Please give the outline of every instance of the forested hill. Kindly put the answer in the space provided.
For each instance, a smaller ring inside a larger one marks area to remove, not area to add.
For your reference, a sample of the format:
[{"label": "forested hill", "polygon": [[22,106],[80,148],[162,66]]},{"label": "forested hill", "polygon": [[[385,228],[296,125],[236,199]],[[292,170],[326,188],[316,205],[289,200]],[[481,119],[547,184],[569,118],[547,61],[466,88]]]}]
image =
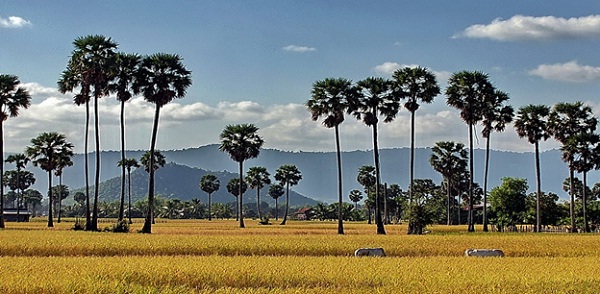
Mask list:
[{"label": "forested hill", "polygon": [[[269,149],[263,149],[257,159],[248,160],[244,165],[245,170],[252,166],[260,165],[268,168],[269,172],[273,175],[278,167],[284,164],[294,164],[301,170],[303,178],[297,186],[293,187],[295,191],[310,198],[331,203],[337,199],[337,182],[335,152],[288,152]],[[491,157],[488,187],[499,186],[502,177],[512,177],[527,178],[530,187],[530,191],[534,191],[535,183],[534,154],[498,151],[491,151]],[[211,171],[226,171],[237,172],[238,166],[227,154],[220,152],[217,144],[188,149],[171,151],[161,151],[166,157],[167,161]],[[384,182],[399,184],[405,190],[408,183],[409,148],[398,148],[394,149],[381,149],[382,178]],[[543,190],[553,192],[566,199],[566,194],[562,190],[562,182],[569,175],[565,163],[561,161],[561,153],[557,149],[541,153]],[[362,189],[356,180],[357,170],[361,165],[373,165],[373,156],[371,151],[350,151],[343,153],[343,181],[345,202],[350,189]],[[415,178],[432,178],[437,182],[441,181],[441,176],[433,170],[429,162],[431,148],[417,148],[415,152]],[[64,182],[72,188],[84,186],[84,163],[82,154],[74,157],[75,165],[64,170]],[[120,158],[120,152],[108,151],[102,153],[101,177],[103,181],[120,176],[120,170],[116,163]],[[485,150],[475,149],[475,180],[481,184],[483,178]],[[35,172],[38,180],[35,187],[43,192],[47,190],[46,176],[38,167],[29,167],[28,169]],[[588,182],[592,185],[600,180],[598,172],[591,172]],[[90,156],[90,180],[93,185],[94,157],[92,152]],[[139,159],[144,151],[128,151],[127,156]],[[190,177],[190,185],[197,186],[200,177]],[[6,169],[13,168],[8,163]]]}]

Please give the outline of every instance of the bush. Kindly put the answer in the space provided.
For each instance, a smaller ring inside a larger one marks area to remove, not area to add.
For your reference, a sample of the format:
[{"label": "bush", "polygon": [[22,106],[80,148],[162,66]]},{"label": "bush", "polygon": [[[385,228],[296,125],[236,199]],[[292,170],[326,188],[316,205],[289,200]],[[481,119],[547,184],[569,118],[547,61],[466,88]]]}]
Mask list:
[{"label": "bush", "polygon": [[270,224],[268,216],[262,216],[261,221],[260,219],[259,224],[264,225],[270,225],[271,223]]},{"label": "bush", "polygon": [[72,228],[72,230],[84,230],[85,228],[85,224],[78,218],[76,218],[75,222]]},{"label": "bush", "polygon": [[119,221],[115,224],[111,225],[113,226],[109,228],[109,231],[116,233],[128,233],[130,229],[129,225],[126,220],[123,220]]}]

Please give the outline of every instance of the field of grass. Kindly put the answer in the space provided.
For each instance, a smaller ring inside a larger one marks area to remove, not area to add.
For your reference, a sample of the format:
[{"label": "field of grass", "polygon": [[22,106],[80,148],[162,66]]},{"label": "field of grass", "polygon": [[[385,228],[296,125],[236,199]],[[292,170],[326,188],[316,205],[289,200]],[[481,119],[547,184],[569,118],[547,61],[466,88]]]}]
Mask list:
[{"label": "field of grass", "polygon": [[[156,224],[151,235],[82,232],[69,230],[73,223],[64,222],[52,229],[44,229],[44,223],[7,223],[8,228],[0,231],[0,293],[301,293],[568,293],[600,293],[600,236],[587,234],[464,233],[466,227],[433,226],[431,234],[422,236],[406,235],[404,225],[387,225],[387,236],[377,236],[373,225],[350,223],[345,226],[346,235],[337,235],[335,222],[291,222],[287,226],[261,226],[248,219],[246,229],[239,229],[234,221],[169,221]],[[466,248],[500,248],[506,253],[506,258],[470,258],[462,256]],[[355,258],[352,251],[361,247],[384,247],[388,258]]]}]

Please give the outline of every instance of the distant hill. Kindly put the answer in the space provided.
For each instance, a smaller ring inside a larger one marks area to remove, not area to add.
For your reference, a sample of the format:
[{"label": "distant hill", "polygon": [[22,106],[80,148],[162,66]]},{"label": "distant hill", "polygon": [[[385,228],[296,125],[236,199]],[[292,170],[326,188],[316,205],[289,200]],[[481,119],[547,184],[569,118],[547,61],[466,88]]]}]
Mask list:
[{"label": "distant hill", "polygon": [[[265,166],[273,175],[278,167],[284,164],[294,164],[301,170],[303,178],[294,190],[299,193],[316,200],[331,203],[337,200],[335,152],[289,152],[270,149],[263,149],[258,158],[245,161],[245,168],[258,165]],[[500,151],[491,151],[491,166],[489,174],[489,187],[499,186],[502,177],[514,177],[525,178],[529,181],[530,191],[534,191],[535,183],[534,154],[530,152],[523,153]],[[217,144],[195,148],[167,151],[161,151],[166,157],[167,161],[209,171],[237,171],[238,165],[226,155],[218,150]],[[381,149],[382,178],[384,182],[396,183],[405,189],[408,183],[409,148]],[[561,160],[560,150],[551,150],[541,153],[543,190],[556,193],[566,200],[567,196],[562,190],[562,182],[569,175],[566,166]],[[362,189],[355,179],[359,166],[373,164],[372,151],[349,151],[342,153],[344,198],[346,202],[350,189]],[[433,170],[429,163],[431,148],[416,148],[415,153],[415,178],[430,178],[437,182],[441,181],[441,176]],[[120,176],[120,170],[116,163],[120,158],[120,152],[114,151],[102,151],[101,180],[105,181]],[[75,165],[64,170],[64,183],[72,188],[84,186],[83,155],[75,155],[74,160]],[[475,149],[475,181],[482,183],[485,150]],[[42,192],[47,190],[46,174],[38,168],[30,166],[28,169],[34,172],[38,181],[34,187]],[[186,179],[186,184],[196,189],[201,173],[188,176],[181,174],[178,179]],[[590,172],[588,182],[592,185],[600,180],[600,172]],[[90,183],[93,186],[94,154],[90,153]],[[127,156],[139,159],[144,151],[128,151]],[[6,169],[12,169],[8,163]]]},{"label": "distant hill", "polygon": [[[167,198],[174,199],[189,200],[195,198],[199,199],[204,203],[208,203],[208,194],[199,189],[199,181],[205,174],[210,173],[216,175],[221,184],[220,189],[212,194],[212,201],[223,203],[235,202],[236,198],[227,192],[226,185],[231,178],[237,178],[239,174],[234,174],[226,171],[218,172],[211,172],[201,169],[189,167],[171,162],[157,170],[155,175],[156,179],[155,194]],[[133,171],[131,175],[132,186],[131,187],[132,201],[146,199],[148,190],[148,181],[149,175],[142,167]],[[101,183],[99,187],[99,198],[103,201],[111,201],[118,200],[120,196],[121,182],[119,177],[115,177]],[[292,190],[290,193],[290,206],[296,206],[315,205],[319,202],[299,194]],[[244,203],[250,202],[256,203],[256,189],[248,189],[244,194]],[[261,202],[266,202],[273,206],[275,202],[274,199],[267,195],[269,186],[265,186],[261,191]],[[279,199],[279,203],[285,203],[285,195]]]}]

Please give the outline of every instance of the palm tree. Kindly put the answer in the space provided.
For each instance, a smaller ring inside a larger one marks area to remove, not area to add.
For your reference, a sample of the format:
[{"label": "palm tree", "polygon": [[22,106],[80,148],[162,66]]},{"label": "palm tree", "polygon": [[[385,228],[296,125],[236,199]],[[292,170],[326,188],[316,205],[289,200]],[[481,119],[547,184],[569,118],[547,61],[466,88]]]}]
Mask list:
[{"label": "palm tree", "polygon": [[[24,88],[19,86],[20,82],[18,77],[13,75],[0,74],[0,155],[4,156],[4,122],[10,117],[18,117],[20,109],[27,109],[31,103],[31,97],[28,91]],[[4,209],[4,202],[3,197],[0,197],[0,228],[5,228],[4,217],[3,213]],[[4,161],[0,165],[0,175],[4,175]],[[4,195],[4,183],[0,183],[0,195]],[[1,176],[0,181],[2,181]]]},{"label": "palm tree", "polygon": [[342,195],[343,191],[342,184],[342,176],[341,153],[339,134],[339,126],[344,120],[344,114],[347,110],[349,100],[355,99],[357,92],[356,88],[352,86],[352,81],[341,78],[328,78],[324,80],[316,81],[313,85],[311,98],[306,104],[308,109],[311,113],[311,118],[315,121],[324,116],[323,125],[328,128],[334,128],[336,148],[338,176],[338,234],[344,234],[342,212]]},{"label": "palm tree", "polygon": [[[246,191],[248,186],[245,181],[241,181],[241,186],[240,183],[240,179],[238,178],[231,178],[228,182],[226,186],[227,191],[232,195],[235,197],[239,204],[239,199]],[[243,216],[243,207],[241,208],[238,207],[237,212],[236,220],[240,220]]]},{"label": "palm tree", "polygon": [[488,79],[488,75],[480,72],[475,71],[471,72],[467,71],[463,71],[455,73],[450,77],[446,91],[447,103],[450,106],[460,110],[461,119],[467,124],[469,135],[469,186],[468,191],[469,205],[468,232],[475,232],[473,210],[473,130],[476,124],[483,119],[483,111],[486,107],[485,102],[485,98],[494,93],[494,88]]},{"label": "palm tree", "polygon": [[489,164],[490,148],[490,136],[493,131],[499,132],[503,132],[507,124],[512,121],[514,114],[514,110],[512,106],[504,104],[509,100],[508,94],[499,90],[495,90],[493,95],[487,96],[485,100],[486,107],[483,110],[483,118],[482,122],[483,126],[482,134],[485,139],[486,137],[486,152],[483,193],[484,198],[483,209],[483,231],[488,232],[487,207],[487,184]]},{"label": "palm tree", "polygon": [[411,202],[413,201],[412,188],[414,177],[414,141],[415,119],[415,113],[419,107],[419,102],[428,104],[432,103],[435,97],[440,93],[440,89],[438,85],[434,74],[425,68],[419,67],[405,67],[394,72],[393,76],[394,82],[394,87],[400,99],[406,99],[404,106],[411,114],[411,132],[410,177],[409,198]]},{"label": "palm tree", "polygon": [[216,191],[218,191],[220,187],[220,182],[216,175],[210,174],[206,174],[201,178],[200,183],[200,189],[208,194],[208,221],[212,220],[211,207],[211,195]]},{"label": "palm tree", "polygon": [[270,175],[266,168],[259,166],[251,167],[247,173],[246,177],[246,181],[252,189],[256,189],[257,193],[257,208],[258,216],[259,220],[262,220],[260,206],[260,190],[266,185],[271,185]]},{"label": "palm tree", "polygon": [[442,175],[446,183],[447,203],[447,225],[452,225],[452,205],[454,202],[452,194],[453,180],[458,175],[465,170],[467,163],[467,152],[464,147],[464,144],[450,141],[445,141],[443,142],[436,142],[435,146],[432,149],[432,154],[430,158],[430,163],[434,169]]},{"label": "palm tree", "polygon": [[[144,58],[141,63],[133,86],[135,93],[141,93],[146,101],[155,104],[155,111],[150,150],[151,155],[149,160],[153,161],[154,156],[157,136],[160,112],[161,108],[176,98],[181,98],[185,97],[187,88],[192,84],[190,71],[186,69],[182,62],[182,58],[178,55],[161,53],[157,53]],[[151,233],[152,217],[151,217],[154,201],[154,189],[155,181],[154,170],[151,170],[149,176],[148,210],[142,231],[144,233]],[[153,166],[152,161],[149,165]]]},{"label": "palm tree", "polygon": [[377,234],[385,234],[385,228],[382,220],[381,211],[379,204],[381,195],[380,194],[380,167],[378,141],[378,132],[377,128],[380,116],[384,117],[383,122],[388,123],[394,120],[399,110],[400,106],[398,98],[392,92],[392,85],[391,81],[381,78],[370,77],[357,83],[359,90],[359,94],[356,98],[349,102],[348,112],[353,114],[357,119],[361,120],[368,126],[372,127],[373,143],[374,161],[376,181],[375,188],[376,208],[375,210],[376,214]]},{"label": "palm tree", "polygon": [[[360,167],[358,171],[357,180],[364,188],[365,192],[367,196],[368,201],[371,194],[370,188],[375,185],[376,181],[375,171],[375,167],[366,165]],[[368,205],[366,205],[368,210],[368,224],[371,224],[371,207]],[[367,201],[364,202],[367,204]]]},{"label": "palm tree", "polygon": [[[59,188],[58,194],[61,195],[64,193],[60,191],[63,187],[62,182],[63,169],[66,167],[72,166],[73,162],[71,158],[73,154],[66,154],[62,153],[64,154],[60,154],[56,157],[57,165],[56,163],[55,175],[59,177],[59,183],[58,190]],[[57,222],[60,223],[61,221],[62,199],[60,196],[58,199],[58,218]]]},{"label": "palm tree", "polygon": [[362,192],[359,190],[358,190],[355,189],[350,191],[349,198],[354,204],[354,205],[355,210],[358,210],[358,202],[362,200],[363,198]]},{"label": "palm tree", "polygon": [[[93,212],[91,219],[86,214],[86,226],[88,230],[98,230],[97,224],[98,220],[98,192],[100,180],[100,141],[99,118],[98,100],[104,96],[109,95],[109,84],[114,76],[115,51],[118,45],[110,38],[100,35],[89,35],[84,37],[80,37],[74,40],[73,44],[75,48],[69,61],[66,69],[63,73],[58,83],[59,89],[62,93],[73,92],[76,87],[80,87],[80,93],[74,96],[76,105],[86,104],[86,113],[89,113],[89,104],[90,96],[94,95],[94,118],[96,162],[95,167],[95,178]],[[89,116],[90,115],[86,114],[85,154],[87,158],[87,147]],[[86,180],[86,191],[89,186]]]},{"label": "palm tree", "polygon": [[295,165],[283,165],[278,168],[274,177],[281,185],[286,187],[286,208],[284,212],[284,217],[281,225],[285,225],[287,220],[288,213],[289,207],[289,195],[290,187],[298,184],[302,177],[301,173]]},{"label": "palm tree", "polygon": [[269,194],[275,201],[275,206],[276,212],[275,219],[278,220],[278,199],[283,195],[285,191],[283,186],[279,184],[274,184],[269,187],[268,195]]},{"label": "palm tree", "polygon": [[[160,151],[156,150],[153,155],[153,157],[151,151],[146,151],[142,156],[140,160],[140,164],[144,167],[144,169],[147,173],[151,173],[151,171],[155,171],[159,169],[160,167],[164,167],[166,163],[166,159],[165,157]],[[149,166],[153,166],[152,170]]]},{"label": "palm tree", "polygon": [[[5,162],[10,163],[14,163],[16,168],[16,180],[19,186],[21,182],[20,175],[21,177],[21,172],[26,166],[30,161],[27,155],[20,153],[10,155],[6,158]],[[17,208],[17,220],[19,220],[20,208],[19,202],[22,197],[23,188],[19,187],[18,191]],[[3,209],[3,204],[0,209]],[[2,183],[3,186],[6,183]],[[35,179],[32,180],[35,182]]]},{"label": "palm tree", "polygon": [[[252,124],[241,124],[239,125],[227,125],[220,135],[221,143],[219,147],[220,151],[228,153],[233,160],[239,163],[239,183],[243,182],[243,162],[246,160],[258,157],[260,153],[260,149],[265,141],[257,134],[259,128]],[[243,203],[243,194],[241,184],[238,200],[238,211],[241,212]],[[240,228],[244,228],[243,215],[240,215],[239,222]]]},{"label": "palm tree", "polygon": [[548,117],[550,113],[550,107],[543,105],[528,105],[518,110],[517,118],[514,125],[518,136],[521,138],[527,138],[528,142],[534,145],[535,153],[536,183],[536,232],[541,232],[541,209],[540,207],[542,194],[541,183],[539,151],[539,142],[542,140],[546,141],[549,137],[547,130]]},{"label": "palm tree", "polygon": [[33,164],[48,172],[48,197],[49,201],[48,210],[48,227],[53,227],[52,200],[52,172],[57,168],[58,162],[56,159],[63,156],[67,156],[69,157],[73,155],[73,145],[66,141],[66,137],[62,134],[53,132],[49,133],[43,133],[30,141],[32,145],[27,147],[24,153],[32,160]]},{"label": "palm tree", "polygon": [[[132,97],[134,80],[137,73],[138,67],[141,60],[140,56],[136,54],[128,54],[120,52],[116,54],[115,75],[114,81],[109,85],[111,92],[116,93],[117,100],[120,101],[121,106],[120,111],[121,144],[121,162],[126,162],[125,134],[125,119],[124,115],[125,111],[125,102],[129,101]],[[118,216],[118,221],[122,221],[124,217],[125,187],[125,175],[127,166],[123,164],[121,166],[121,187],[120,202]]]},{"label": "palm tree", "polygon": [[572,232],[576,233],[576,222],[574,204],[575,206],[573,183],[575,164],[574,165],[576,151],[572,147],[571,141],[573,137],[580,134],[593,133],[597,125],[597,118],[594,117],[592,110],[589,106],[585,106],[582,102],[568,103],[563,102],[555,104],[549,116],[548,123],[548,132],[551,136],[562,144],[561,150],[563,153],[562,158],[567,164],[569,169],[570,195],[570,205],[571,227]]},{"label": "palm tree", "polygon": [[125,167],[127,171],[128,193],[128,212],[129,224],[132,224],[131,211],[132,204],[131,201],[131,169],[140,167],[139,163],[138,162],[135,158],[126,158],[125,160],[121,159],[122,160],[118,161],[118,166],[123,166]]}]

